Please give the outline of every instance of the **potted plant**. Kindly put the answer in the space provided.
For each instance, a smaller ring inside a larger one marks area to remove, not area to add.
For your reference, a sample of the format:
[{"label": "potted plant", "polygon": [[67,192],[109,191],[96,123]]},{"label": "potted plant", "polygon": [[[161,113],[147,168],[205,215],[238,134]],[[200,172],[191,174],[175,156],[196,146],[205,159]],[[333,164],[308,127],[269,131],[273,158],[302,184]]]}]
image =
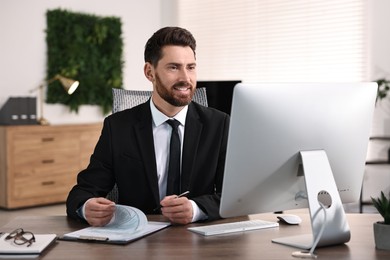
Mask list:
[{"label": "potted plant", "polygon": [[390,81],[384,78],[383,78],[376,80],[376,82],[378,85],[376,101],[380,100],[386,97],[387,95],[387,93],[390,89]]},{"label": "potted plant", "polygon": [[383,218],[383,221],[379,221],[375,223],[374,224],[374,235],[376,248],[380,249],[389,250],[390,250],[390,200],[388,196],[387,198],[382,190],[379,198],[373,198],[371,197],[373,204]]}]

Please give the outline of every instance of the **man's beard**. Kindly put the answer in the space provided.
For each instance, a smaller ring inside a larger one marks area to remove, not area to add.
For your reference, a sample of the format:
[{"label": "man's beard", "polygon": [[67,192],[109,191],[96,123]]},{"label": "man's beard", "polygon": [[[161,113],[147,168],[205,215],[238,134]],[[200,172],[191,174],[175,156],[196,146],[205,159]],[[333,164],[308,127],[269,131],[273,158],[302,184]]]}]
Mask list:
[{"label": "man's beard", "polygon": [[174,106],[179,107],[187,105],[190,103],[194,94],[195,89],[191,83],[187,82],[183,82],[183,81],[175,83],[172,87],[172,88],[176,87],[185,86],[191,86],[189,95],[185,94],[186,95],[174,95],[174,94],[171,90],[171,88],[163,84],[158,74],[156,74],[156,90],[160,97],[166,101],[168,103]]}]

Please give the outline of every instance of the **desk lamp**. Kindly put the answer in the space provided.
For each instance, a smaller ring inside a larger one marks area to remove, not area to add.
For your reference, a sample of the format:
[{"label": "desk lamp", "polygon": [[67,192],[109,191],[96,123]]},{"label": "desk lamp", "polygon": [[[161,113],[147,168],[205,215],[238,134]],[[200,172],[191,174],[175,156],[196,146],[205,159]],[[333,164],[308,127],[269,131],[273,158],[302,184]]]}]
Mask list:
[{"label": "desk lamp", "polygon": [[40,117],[37,122],[41,125],[49,125],[49,121],[44,118],[43,115],[43,102],[44,104],[43,95],[44,97],[43,92],[44,87],[57,80],[59,80],[65,91],[70,95],[74,93],[74,92],[77,88],[79,84],[79,81],[64,77],[58,74],[52,78],[48,80],[43,83],[38,87],[30,91],[31,92],[35,91],[35,90],[39,89],[40,93]]}]

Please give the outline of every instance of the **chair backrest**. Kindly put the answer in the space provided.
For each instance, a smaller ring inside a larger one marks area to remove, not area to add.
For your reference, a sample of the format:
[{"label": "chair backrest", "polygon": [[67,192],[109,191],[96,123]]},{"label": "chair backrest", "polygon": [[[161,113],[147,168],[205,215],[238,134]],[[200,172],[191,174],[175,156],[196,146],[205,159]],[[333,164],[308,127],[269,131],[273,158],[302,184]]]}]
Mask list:
[{"label": "chair backrest", "polygon": [[[113,103],[112,114],[122,110],[134,107],[135,106],[147,101],[150,98],[152,91],[142,90],[130,90],[114,88],[112,89],[113,99]],[[205,106],[208,106],[207,99],[206,88],[197,88],[194,94],[193,101]]]},{"label": "chair backrest", "polygon": [[[151,91],[131,90],[112,88],[113,100],[113,104],[112,113],[116,113],[125,109],[131,108],[147,101],[150,97],[152,93]],[[208,106],[207,100],[206,89],[204,88],[197,88],[195,92],[192,100],[204,106]],[[112,190],[107,194],[106,198],[117,203],[119,194],[118,193],[118,189],[116,183]]]}]

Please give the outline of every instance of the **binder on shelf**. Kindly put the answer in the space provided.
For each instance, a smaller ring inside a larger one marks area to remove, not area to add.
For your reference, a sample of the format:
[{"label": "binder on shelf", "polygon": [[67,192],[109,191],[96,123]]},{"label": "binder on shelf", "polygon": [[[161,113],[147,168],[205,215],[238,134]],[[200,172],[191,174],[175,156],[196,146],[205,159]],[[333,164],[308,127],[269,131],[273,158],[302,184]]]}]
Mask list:
[{"label": "binder on shelf", "polygon": [[31,124],[37,124],[37,101],[35,97],[27,97],[28,109],[28,122]]},{"label": "binder on shelf", "polygon": [[36,97],[10,97],[5,103],[2,107],[0,111],[0,125],[22,125],[37,124],[36,107]]}]

